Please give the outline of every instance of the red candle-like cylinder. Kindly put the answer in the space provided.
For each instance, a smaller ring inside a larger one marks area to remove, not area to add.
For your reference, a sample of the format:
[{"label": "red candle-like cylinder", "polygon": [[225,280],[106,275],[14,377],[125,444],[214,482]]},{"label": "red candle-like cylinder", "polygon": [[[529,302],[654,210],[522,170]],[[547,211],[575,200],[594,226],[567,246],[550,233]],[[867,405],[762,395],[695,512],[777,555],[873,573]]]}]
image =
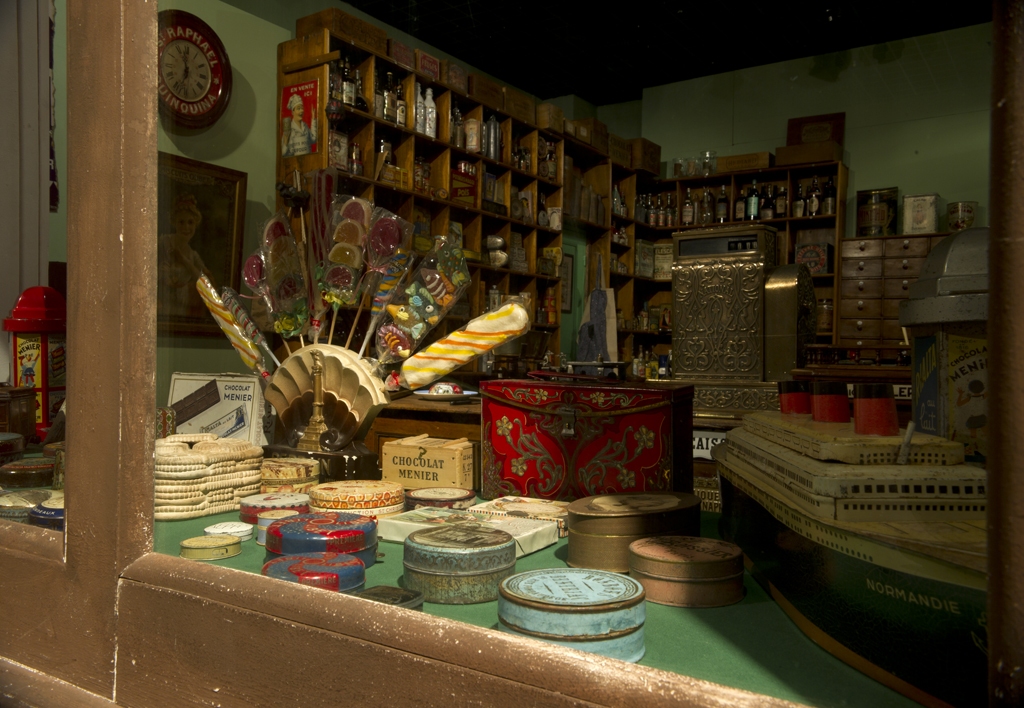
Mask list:
[{"label": "red candle-like cylinder", "polygon": [[876,384],[859,384],[855,385],[854,410],[854,426],[856,434],[887,436],[895,436],[899,434],[899,425],[892,385],[878,383]]},{"label": "red candle-like cylinder", "polygon": [[850,422],[850,409],[846,383],[839,382],[812,382],[811,404],[813,420],[821,422]]},{"label": "red candle-like cylinder", "polygon": [[780,409],[782,414],[811,414],[811,403],[808,383],[804,381],[779,381],[778,386]]}]

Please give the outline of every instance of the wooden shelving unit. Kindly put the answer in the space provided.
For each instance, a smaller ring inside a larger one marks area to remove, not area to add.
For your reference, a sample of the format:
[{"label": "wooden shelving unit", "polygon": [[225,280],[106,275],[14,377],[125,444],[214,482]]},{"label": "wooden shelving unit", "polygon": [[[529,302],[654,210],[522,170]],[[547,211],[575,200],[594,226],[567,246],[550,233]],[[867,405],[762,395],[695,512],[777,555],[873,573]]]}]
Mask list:
[{"label": "wooden shelving unit", "polygon": [[[485,102],[398,63],[379,51],[336,33],[330,26],[310,27],[310,18],[305,18],[304,34],[278,46],[278,96],[285,87],[315,80],[319,84],[317,122],[319,152],[293,157],[277,156],[277,180],[291,184],[295,170],[302,174],[329,167],[328,130],[341,131],[362,150],[363,176],[341,172],[338,193],[361,197],[410,221],[430,224],[428,236],[449,234],[452,224],[460,224],[464,249],[481,254],[482,261],[467,261],[473,278],[465,297],[472,317],[487,309],[487,295],[493,286],[505,295],[529,294],[535,318],[532,339],[527,343],[542,356],[545,350],[559,351],[560,299],[559,277],[539,272],[538,259],[547,247],[562,247],[561,231],[537,223],[540,207],[561,207],[563,202],[562,173],[563,137],[514,116],[499,106]],[[396,124],[348,106],[329,127],[326,112],[328,98],[330,63],[347,57],[362,78],[362,95],[372,111],[374,103],[374,77],[393,73],[408,106],[405,124]],[[484,122],[494,116],[500,123],[502,145],[499,161],[453,145],[450,124],[453,106],[457,106],[463,117]],[[526,271],[488,265],[487,236],[502,236],[509,251],[515,233],[521,237],[526,256]],[[432,90],[437,112],[437,138],[414,131],[415,84]],[[381,137],[391,143],[394,164],[408,179],[399,183],[382,181],[374,168]],[[475,195],[469,200],[455,199],[451,174],[459,162],[468,162],[475,173]],[[556,180],[537,174],[542,144],[553,144],[558,167]],[[485,173],[495,178],[495,200],[506,206],[506,215],[484,209]],[[416,191],[413,178],[415,163],[422,157],[430,166],[429,191]],[[529,208],[521,214],[511,215],[512,193],[529,194]],[[450,316],[434,331],[439,334],[466,324],[465,318]],[[530,157],[526,170],[513,164],[513,148],[525,148]],[[554,322],[547,321],[547,311],[537,311],[551,294],[555,297]],[[479,370],[479,361],[464,368],[468,374]],[[352,324],[358,329],[365,326],[365,320]]]}]

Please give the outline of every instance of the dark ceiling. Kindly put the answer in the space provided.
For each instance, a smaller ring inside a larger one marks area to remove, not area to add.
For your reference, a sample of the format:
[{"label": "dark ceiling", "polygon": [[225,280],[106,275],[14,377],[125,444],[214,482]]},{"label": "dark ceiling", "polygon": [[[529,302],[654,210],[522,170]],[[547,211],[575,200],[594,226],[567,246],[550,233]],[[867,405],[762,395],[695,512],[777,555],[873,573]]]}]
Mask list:
[{"label": "dark ceiling", "polygon": [[650,0],[620,4],[524,0],[513,3],[471,0],[348,0],[353,6],[503,81],[544,99],[574,94],[596,105],[640,99],[644,88],[769,63],[851,49],[991,21],[991,3],[968,0],[946,7],[934,2],[862,0],[806,1],[675,2]]}]

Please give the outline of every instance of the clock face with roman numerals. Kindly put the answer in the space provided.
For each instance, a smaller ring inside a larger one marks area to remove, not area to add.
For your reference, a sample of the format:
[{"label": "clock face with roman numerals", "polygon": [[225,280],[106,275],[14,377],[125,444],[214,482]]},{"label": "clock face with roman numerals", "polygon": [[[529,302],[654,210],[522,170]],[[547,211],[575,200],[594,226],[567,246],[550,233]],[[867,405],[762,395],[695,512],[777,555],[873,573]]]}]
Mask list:
[{"label": "clock face with roman numerals", "polygon": [[231,81],[231,67],[224,47],[214,31],[199,18],[183,11],[169,10],[160,13],[159,47],[159,95],[162,114],[176,124],[189,128],[202,128],[213,124],[223,113],[230,97]]}]

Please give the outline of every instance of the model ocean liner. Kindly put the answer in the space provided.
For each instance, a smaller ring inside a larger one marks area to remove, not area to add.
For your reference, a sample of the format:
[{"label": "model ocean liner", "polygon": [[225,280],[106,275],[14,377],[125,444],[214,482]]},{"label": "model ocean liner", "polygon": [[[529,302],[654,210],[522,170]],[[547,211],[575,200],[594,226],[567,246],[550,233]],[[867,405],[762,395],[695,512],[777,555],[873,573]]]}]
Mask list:
[{"label": "model ocean liner", "polygon": [[[964,464],[964,445],[929,435],[882,437],[855,435],[853,423],[821,423],[801,415],[753,412],[712,451],[722,480],[721,536],[743,548],[749,569],[805,634],[840,659],[911,698],[928,705],[972,705],[984,702],[987,672],[985,511],[986,507],[986,475],[984,469]],[[907,464],[899,464],[901,449]]]}]

